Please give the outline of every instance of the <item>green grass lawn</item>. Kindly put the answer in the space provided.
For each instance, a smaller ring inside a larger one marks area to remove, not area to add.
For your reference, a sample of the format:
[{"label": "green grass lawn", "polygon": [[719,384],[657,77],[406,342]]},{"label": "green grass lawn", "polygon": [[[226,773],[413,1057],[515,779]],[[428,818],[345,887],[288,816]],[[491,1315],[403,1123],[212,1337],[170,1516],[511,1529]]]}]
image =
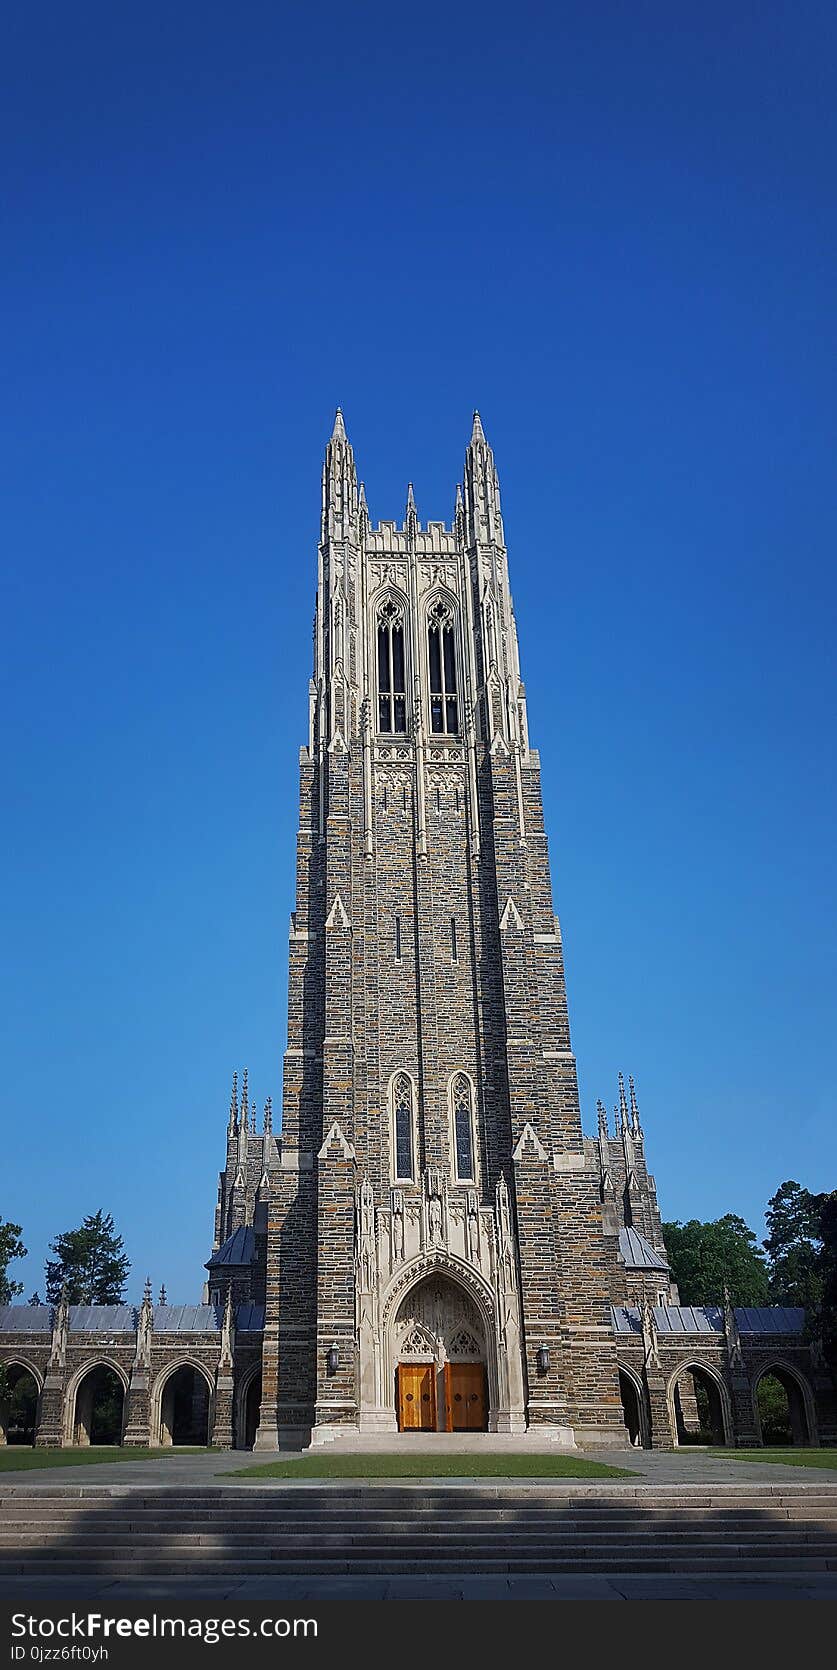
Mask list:
[{"label": "green grass lawn", "polygon": [[837,1448],[826,1449],[765,1447],[752,1449],[712,1448],[699,1453],[720,1458],[770,1464],[780,1464],[812,1469],[837,1471]]},{"label": "green grass lawn", "polygon": [[174,1447],[155,1449],[139,1447],[85,1447],[56,1449],[19,1446],[0,1447],[0,1472],[49,1468],[81,1466],[139,1460],[156,1459],[177,1455],[204,1454],[204,1450]]},{"label": "green grass lawn", "polygon": [[318,1454],[284,1458],[224,1476],[245,1478],[332,1479],[367,1478],[470,1478],[485,1477],[520,1478],[583,1478],[634,1477],[632,1472],[570,1455],[503,1453],[438,1454],[362,1453]]}]

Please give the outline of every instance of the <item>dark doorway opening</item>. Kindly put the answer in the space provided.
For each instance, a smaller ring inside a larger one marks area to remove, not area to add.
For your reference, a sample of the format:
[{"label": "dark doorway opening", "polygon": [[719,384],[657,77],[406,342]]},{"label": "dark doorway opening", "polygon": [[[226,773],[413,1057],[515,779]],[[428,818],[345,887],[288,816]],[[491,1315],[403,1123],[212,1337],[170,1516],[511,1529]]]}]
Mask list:
[{"label": "dark doorway opening", "polygon": [[107,1365],[97,1365],[84,1376],[76,1391],[73,1442],[78,1445],[119,1445],[122,1441],[124,1406],[124,1387],[119,1375]]}]

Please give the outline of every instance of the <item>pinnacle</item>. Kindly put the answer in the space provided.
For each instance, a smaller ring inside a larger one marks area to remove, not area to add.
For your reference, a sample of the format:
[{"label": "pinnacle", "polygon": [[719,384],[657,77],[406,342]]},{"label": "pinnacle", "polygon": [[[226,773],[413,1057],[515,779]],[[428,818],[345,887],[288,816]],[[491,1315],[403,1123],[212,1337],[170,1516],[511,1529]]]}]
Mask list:
[{"label": "pinnacle", "polygon": [[471,445],[478,441],[485,442],[485,437],[480,417],[478,410],[475,409],[473,416],[473,425],[471,439]]},{"label": "pinnacle", "polygon": [[405,514],[408,519],[410,515],[417,515],[417,512],[412,481],[408,485],[408,489]]},{"label": "pinnacle", "polygon": [[346,432],[341,408],[337,406],[331,439],[346,439]]}]

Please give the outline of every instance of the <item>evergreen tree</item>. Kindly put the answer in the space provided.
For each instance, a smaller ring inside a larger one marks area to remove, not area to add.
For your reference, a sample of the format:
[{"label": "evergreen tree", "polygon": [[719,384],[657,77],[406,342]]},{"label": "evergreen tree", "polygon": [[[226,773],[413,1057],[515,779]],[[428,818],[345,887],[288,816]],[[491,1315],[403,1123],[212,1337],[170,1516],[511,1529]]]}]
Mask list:
[{"label": "evergreen tree", "polygon": [[10,1261],[27,1256],[27,1250],[21,1240],[22,1230],[21,1226],[12,1222],[4,1222],[0,1218],[0,1304],[7,1304],[23,1291],[23,1284],[11,1280],[6,1272]]},{"label": "evergreen tree", "polygon": [[768,1278],[764,1258],[754,1233],[739,1215],[727,1214],[717,1220],[709,1222],[691,1220],[684,1224],[678,1221],[663,1224],[663,1235],[670,1262],[672,1277],[677,1285],[682,1305],[722,1304],[725,1284],[729,1290],[733,1303],[741,1305],[763,1305],[767,1302]]},{"label": "evergreen tree", "polygon": [[130,1263],[123,1251],[123,1238],[115,1234],[113,1218],[99,1210],[96,1214],[85,1218],[81,1227],[58,1236],[49,1248],[57,1257],[46,1262],[46,1292],[48,1301],[56,1305],[65,1286],[69,1303],[111,1305],[122,1301]]},{"label": "evergreen tree", "polygon": [[821,1249],[819,1269],[821,1287],[819,1307],[812,1321],[812,1330],[818,1337],[832,1371],[837,1371],[837,1190],[817,1196]]},{"label": "evergreen tree", "polygon": [[763,1244],[768,1257],[770,1302],[779,1305],[801,1306],[812,1312],[818,1310],[822,1296],[820,1205],[822,1198],[814,1195],[795,1181],[787,1180],[781,1185],[768,1204],[766,1215],[768,1234]]}]

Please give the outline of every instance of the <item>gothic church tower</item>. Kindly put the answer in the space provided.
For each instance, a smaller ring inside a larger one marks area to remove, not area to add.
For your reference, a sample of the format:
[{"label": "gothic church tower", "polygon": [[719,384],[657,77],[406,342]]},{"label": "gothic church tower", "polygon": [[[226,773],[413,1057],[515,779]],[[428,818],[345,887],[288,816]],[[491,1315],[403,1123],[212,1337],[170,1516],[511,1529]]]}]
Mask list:
[{"label": "gothic church tower", "polygon": [[289,1013],[281,1139],[271,1151],[267,1188],[266,1306],[259,1448],[399,1426],[523,1433],[530,1426],[609,1445],[625,1442],[609,1302],[615,1281],[613,1239],[603,1234],[599,1161],[584,1144],[569,1029],[559,924],[553,909],[537,753],[530,745],[494,456],[476,414],[452,524],[420,522],[411,485],[403,522],[372,525],[340,411],[325,458],[308,743],[301,751],[296,907],[291,919]]}]

